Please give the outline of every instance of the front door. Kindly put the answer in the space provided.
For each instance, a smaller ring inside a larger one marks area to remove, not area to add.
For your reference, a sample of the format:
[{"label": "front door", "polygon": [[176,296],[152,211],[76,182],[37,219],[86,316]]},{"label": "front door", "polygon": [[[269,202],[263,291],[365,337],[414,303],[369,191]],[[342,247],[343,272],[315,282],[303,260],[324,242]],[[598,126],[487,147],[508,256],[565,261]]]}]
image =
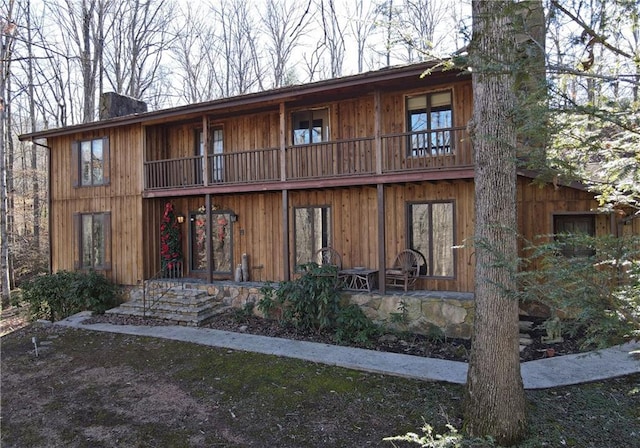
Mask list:
[{"label": "front door", "polygon": [[207,215],[199,212],[192,212],[190,215],[190,268],[193,273],[207,273],[207,244],[211,244],[212,262],[211,267],[213,274],[227,276],[231,278],[233,262],[231,218],[231,212],[227,211],[213,211],[211,215],[212,217],[212,234],[211,238],[207,238]]}]

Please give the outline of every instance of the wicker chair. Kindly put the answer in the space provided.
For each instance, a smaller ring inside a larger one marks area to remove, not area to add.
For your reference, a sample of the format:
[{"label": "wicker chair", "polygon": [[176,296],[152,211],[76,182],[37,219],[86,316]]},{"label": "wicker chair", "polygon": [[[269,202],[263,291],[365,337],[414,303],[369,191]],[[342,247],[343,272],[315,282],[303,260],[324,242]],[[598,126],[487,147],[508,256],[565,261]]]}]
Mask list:
[{"label": "wicker chair", "polygon": [[419,274],[420,262],[424,260],[420,254],[410,249],[407,249],[400,252],[396,257],[392,266],[385,271],[386,285],[390,287],[402,287],[406,293],[410,287],[414,289]]}]

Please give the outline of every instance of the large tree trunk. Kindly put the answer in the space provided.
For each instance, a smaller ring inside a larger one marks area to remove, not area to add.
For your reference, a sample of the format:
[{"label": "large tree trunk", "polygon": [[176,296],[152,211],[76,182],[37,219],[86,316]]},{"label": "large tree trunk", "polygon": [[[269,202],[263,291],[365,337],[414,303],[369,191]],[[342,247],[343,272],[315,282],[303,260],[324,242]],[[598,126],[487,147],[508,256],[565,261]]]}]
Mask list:
[{"label": "large tree trunk", "polygon": [[514,88],[513,62],[515,55],[515,38],[509,14],[513,14],[513,1],[473,0],[473,37],[470,53],[473,76],[474,104],[472,130],[476,166],[475,189],[476,228],[475,235],[476,264],[474,329],[467,382],[467,397],[465,405],[465,428],[468,433],[477,436],[491,435],[501,443],[510,445],[522,437],[526,430],[525,399],[519,360],[518,304],[515,293],[516,289],[515,274],[517,268],[516,209],[516,152],[517,128],[514,122],[516,99]]}]

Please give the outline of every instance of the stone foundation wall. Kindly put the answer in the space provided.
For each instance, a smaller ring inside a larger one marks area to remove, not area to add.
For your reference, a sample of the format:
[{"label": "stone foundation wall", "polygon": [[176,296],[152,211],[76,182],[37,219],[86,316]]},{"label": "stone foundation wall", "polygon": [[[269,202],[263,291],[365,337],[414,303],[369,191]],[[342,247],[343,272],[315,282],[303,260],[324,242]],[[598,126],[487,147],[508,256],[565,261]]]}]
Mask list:
[{"label": "stone foundation wall", "polygon": [[399,330],[428,335],[443,335],[447,337],[467,339],[471,337],[473,321],[474,303],[472,294],[422,291],[405,293],[395,293],[388,295],[382,295],[374,293],[353,293],[347,294],[349,301],[359,305],[370,319],[385,326]]},{"label": "stone foundation wall", "polygon": [[[473,294],[431,291],[394,292],[384,295],[374,292],[370,293],[342,292],[342,298],[347,302],[359,305],[370,319],[386,327],[426,335],[443,335],[450,338],[471,338],[473,318]],[[255,282],[238,283],[230,282],[218,282],[211,284],[192,282],[163,282],[164,285],[204,291],[217,302],[236,308],[242,308],[249,302],[257,304],[263,297],[259,290],[264,284]],[[260,314],[255,306],[254,313]]]}]

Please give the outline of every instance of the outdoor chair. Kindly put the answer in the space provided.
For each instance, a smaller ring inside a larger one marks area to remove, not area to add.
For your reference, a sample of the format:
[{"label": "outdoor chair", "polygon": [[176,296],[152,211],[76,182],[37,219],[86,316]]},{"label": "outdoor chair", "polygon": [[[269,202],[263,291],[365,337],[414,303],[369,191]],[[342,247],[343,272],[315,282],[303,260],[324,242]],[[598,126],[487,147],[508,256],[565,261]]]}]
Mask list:
[{"label": "outdoor chair", "polygon": [[390,287],[402,287],[406,293],[410,287],[414,289],[419,274],[420,262],[424,260],[421,254],[409,249],[407,249],[398,253],[391,267],[385,271],[386,285]]},{"label": "outdoor chair", "polygon": [[338,273],[342,268],[342,260],[340,254],[334,249],[330,247],[323,247],[314,254],[312,260],[320,267],[325,267],[329,266],[335,269],[325,270],[321,274],[317,271],[314,270],[313,275],[325,277],[334,279],[336,286],[339,286]]},{"label": "outdoor chair", "polygon": [[342,260],[340,254],[334,249],[330,247],[323,247],[317,251],[314,257],[314,261],[318,262],[318,266],[335,266],[339,272],[342,268]]}]

